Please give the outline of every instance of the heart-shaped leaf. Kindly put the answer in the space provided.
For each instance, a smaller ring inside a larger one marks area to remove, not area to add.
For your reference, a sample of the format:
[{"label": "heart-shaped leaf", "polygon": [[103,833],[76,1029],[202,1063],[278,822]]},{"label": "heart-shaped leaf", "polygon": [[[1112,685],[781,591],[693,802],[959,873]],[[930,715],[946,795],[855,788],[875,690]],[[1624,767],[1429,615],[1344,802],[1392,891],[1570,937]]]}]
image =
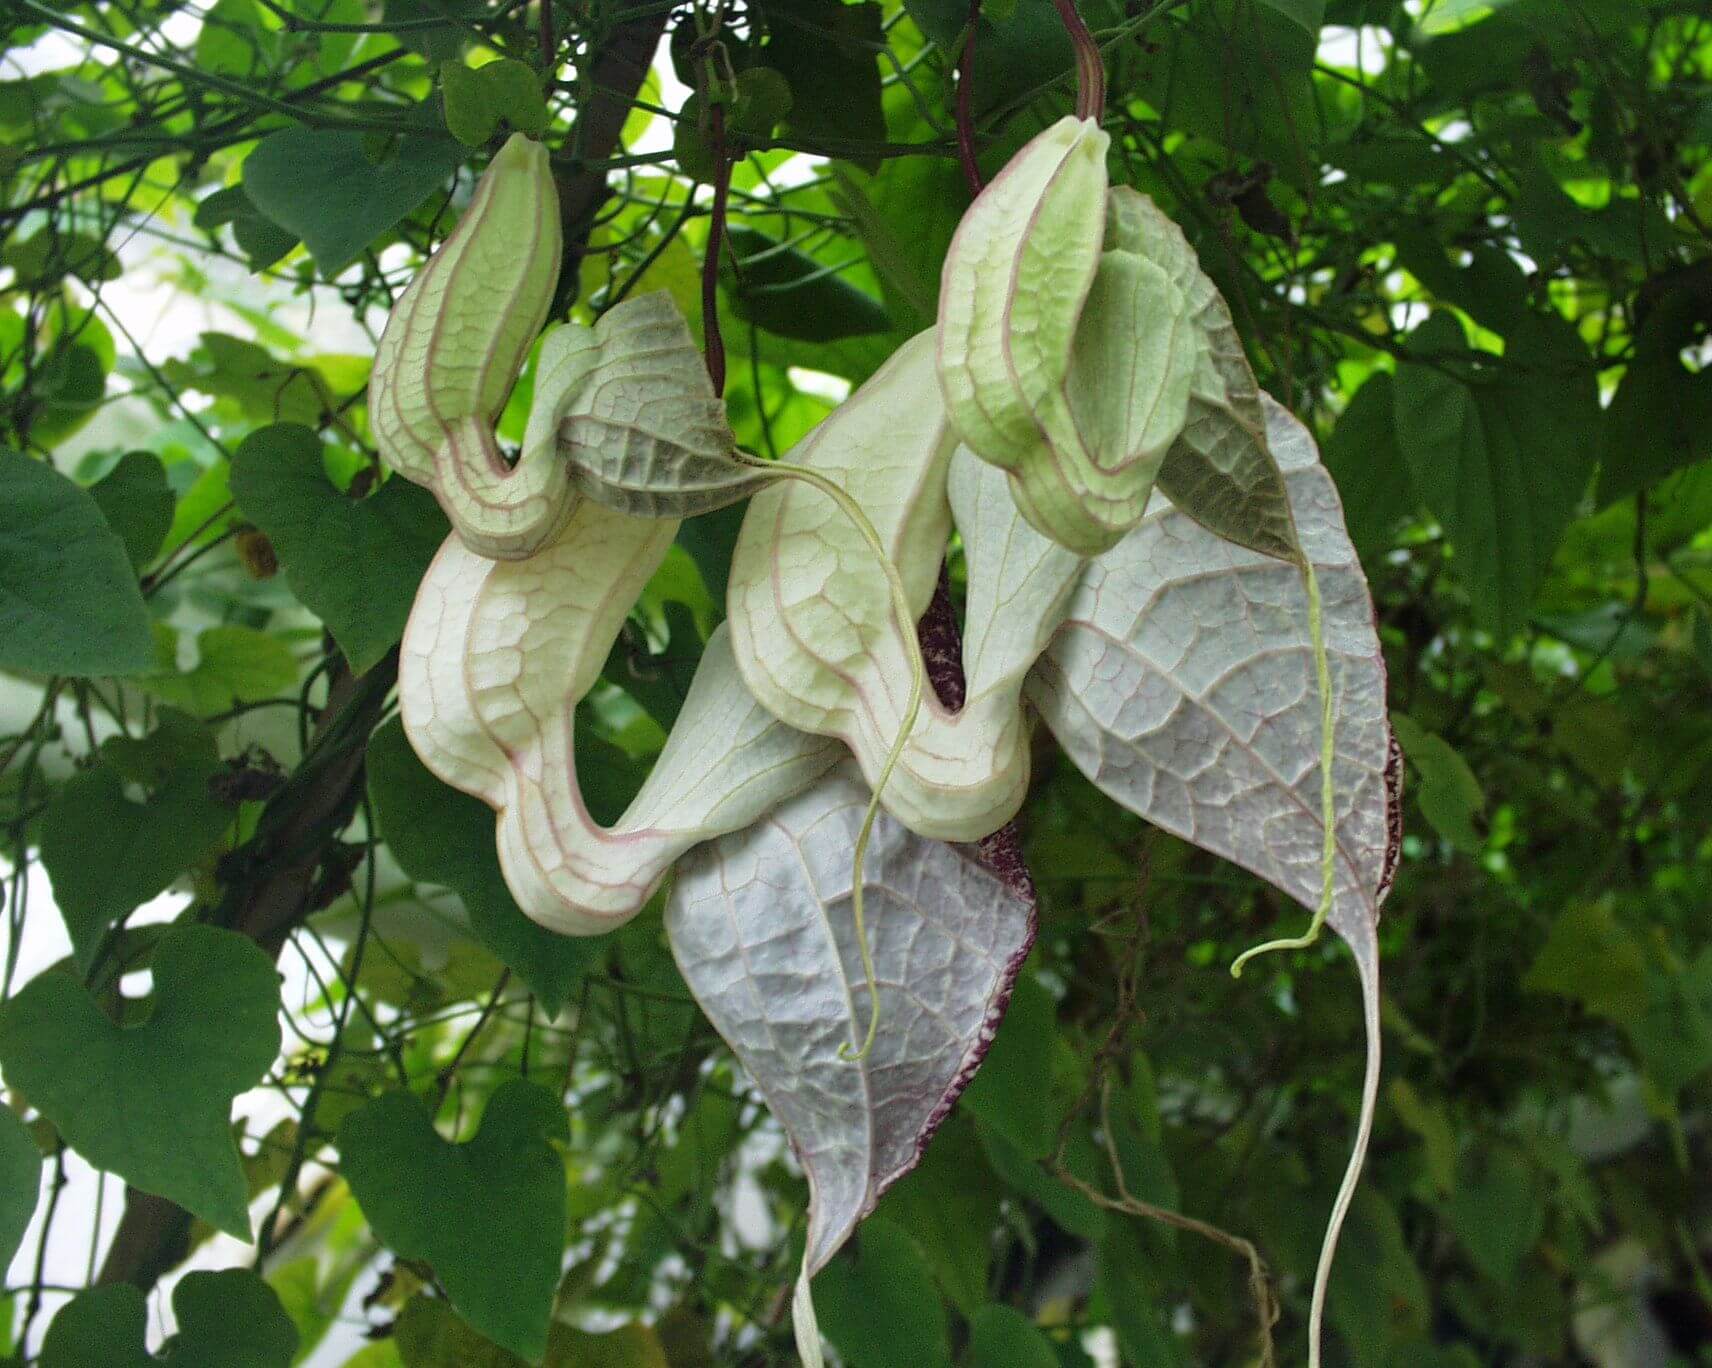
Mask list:
[{"label": "heart-shaped leaf", "polygon": [[157,670],[136,679],[136,686],[163,703],[203,717],[225,712],[241,701],[270,698],[295,685],[300,669],[287,644],[277,637],[250,627],[231,625],[209,627],[196,634],[194,646],[195,665],[185,671],[179,668],[181,638],[178,629],[156,622],[154,632]]},{"label": "heart-shaped leaf", "polygon": [[544,1087],[519,1079],[503,1083],[490,1097],[477,1134],[462,1144],[447,1143],[436,1131],[428,1107],[412,1093],[388,1092],[345,1118],[339,1133],[340,1168],[376,1234],[400,1257],[430,1263],[460,1316],[485,1337],[529,1359],[539,1359],[545,1350],[565,1231],[565,1169],[549,1139],[569,1140],[568,1124],[560,1101]]},{"label": "heart-shaped leaf", "polygon": [[160,458],[150,451],[126,452],[112,470],[88,489],[109,525],[125,544],[132,566],[140,569],[157,555],[173,519],[174,499]]},{"label": "heart-shaped leaf", "polygon": [[996,1304],[983,1307],[971,1321],[971,1351],[973,1368],[1056,1368],[1060,1361],[1051,1341],[1031,1320],[1007,1305]]},{"label": "heart-shaped leaf", "polygon": [[[1320,744],[1319,705],[1301,574],[1295,565],[1246,551],[1216,537],[1161,498],[1125,541],[1089,565],[1073,598],[1067,619],[1034,672],[1029,695],[1070,758],[1112,799],[1162,828],[1250,869],[1310,908],[1321,897]],[[1296,525],[1321,583],[1336,719],[1337,866],[1330,922],[1352,948],[1362,980],[1369,1053],[1354,1158],[1334,1213],[1314,1299],[1315,1341],[1331,1256],[1365,1151],[1377,1087],[1379,1054],[1377,920],[1397,854],[1395,786],[1400,769],[1387,720],[1384,667],[1365,578],[1344,527],[1337,493],[1304,426],[1267,398],[1267,438],[1287,481]]]},{"label": "heart-shaped leaf", "polygon": [[290,127],[264,137],[245,160],[243,187],[251,202],[267,219],[303,239],[324,277],[336,276],[378,238],[444,185],[465,154],[452,138],[421,134],[404,136],[379,164],[369,157],[363,133]]},{"label": "heart-shaped leaf", "polygon": [[7,510],[6,526],[0,530],[0,669],[80,675],[135,674],[151,669],[155,657],[148,610],[142,599],[126,545],[111,528],[91,494],[43,462],[0,449],[0,501]]},{"label": "heart-shaped leaf", "polygon": [[699,847],[681,862],[666,909],[666,928],[680,969],[704,1010],[761,1088],[810,1179],[811,1208],[797,1308],[799,1348],[809,1364],[821,1361],[806,1281],[829,1260],[886,1188],[914,1166],[987,1050],[1034,932],[1034,906],[964,850],[923,838],[882,814],[868,852],[863,885],[882,1015],[870,1052],[858,1061],[841,1053],[863,1040],[872,1006],[850,914],[851,849],[870,794],[848,766],[741,831]]},{"label": "heart-shaped leaf", "polygon": [[41,1181],[42,1157],[29,1131],[10,1108],[0,1107],[0,1265],[8,1265],[27,1231],[36,1206]]},{"label": "heart-shaped leaf", "polygon": [[241,510],[269,537],[294,594],[329,627],[354,672],[368,671],[400,640],[417,586],[446,533],[446,520],[429,495],[403,480],[388,480],[366,498],[354,499],[332,486],[324,472],[322,443],[311,429],[296,424],[274,424],[250,434],[233,455],[229,483]]},{"label": "heart-shaped leaf", "polygon": [[131,1285],[102,1286],[80,1294],[58,1312],[42,1345],[41,1368],[170,1368],[290,1368],[299,1345],[298,1332],[270,1286],[248,1270],[232,1269],[217,1272],[197,1271],[187,1274],[173,1289],[172,1303],[178,1331],[165,1344],[163,1357],[153,1357],[146,1348],[148,1310],[143,1293]]},{"label": "heart-shaped leaf", "polygon": [[497,808],[499,860],[512,894],[529,917],[555,930],[586,935],[609,929],[636,915],[678,855],[700,841],[747,825],[776,802],[814,780],[837,760],[836,747],[780,724],[748,694],[736,670],[725,631],[711,638],[664,751],[629,809],[610,830],[595,824],[579,790],[575,761],[575,708],[596,682],[627,612],[673,542],[675,522],[627,517],[586,500],[578,504],[557,541],[526,562],[490,562],[449,538],[423,582],[402,649],[400,687],[404,725],[418,756],[447,783]]},{"label": "heart-shaped leaf", "polygon": [[280,994],[275,966],[253,941],[231,931],[188,924],[170,931],[155,946],[153,1011],[132,1028],[115,1025],[73,975],[57,968],[37,976],[0,1009],[0,1063],[9,1084],[21,1090],[84,1159],[145,1191],[168,1198],[216,1228],[248,1240],[247,1185],[229,1121],[233,1098],[259,1081],[278,1054]]},{"label": "heart-shaped leaf", "polygon": [[[104,744],[100,761],[72,777],[52,800],[42,818],[40,849],[80,969],[87,973],[103,934],[118,920],[168,887],[175,878],[211,852],[234,816],[232,810],[211,798],[208,784],[219,766],[214,737],[192,719],[164,709],[159,727],[146,739],[113,738]],[[135,754],[170,752],[174,761],[149,780],[137,779]],[[138,802],[126,793],[130,782],[146,783],[150,791]]]}]

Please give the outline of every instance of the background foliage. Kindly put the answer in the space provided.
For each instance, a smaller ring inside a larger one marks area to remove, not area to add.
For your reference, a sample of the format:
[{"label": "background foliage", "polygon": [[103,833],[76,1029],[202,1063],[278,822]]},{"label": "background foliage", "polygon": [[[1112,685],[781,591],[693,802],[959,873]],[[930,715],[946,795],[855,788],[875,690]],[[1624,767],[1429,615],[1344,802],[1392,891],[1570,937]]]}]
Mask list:
[{"label": "background foliage", "polygon": [[[0,1012],[0,1254],[18,1248],[0,1307],[0,1352],[51,1365],[146,1364],[147,1290],[183,1364],[501,1365],[784,1365],[804,1190],[773,1122],[690,1001],[650,914],[609,940],[561,940],[523,920],[499,880],[487,812],[426,774],[388,715],[394,644],[444,519],[421,490],[376,478],[362,395],[383,314],[508,128],[542,134],[554,150],[573,265],[558,303],[586,316],[637,290],[666,288],[698,324],[714,145],[707,105],[724,98],[735,169],[719,298],[733,426],[754,450],[781,452],[931,316],[940,257],[969,195],[953,151],[954,68],[971,11],[956,0],[747,0],[718,13],[648,0],[12,1],[0,86],[0,652],[7,1005]],[[1712,1062],[1712,727],[1712,5],[1688,0],[1091,0],[1084,12],[1107,48],[1116,164],[1183,225],[1224,292],[1268,388],[1319,428],[1375,592],[1410,779],[1409,841],[1385,922],[1387,1073],[1375,1153],[1332,1288],[1335,1362],[1357,1366],[1712,1363],[1707,1113]],[[1353,978],[1333,946],[1229,980],[1230,956],[1295,909],[1231,868],[1148,831],[1046,755],[1022,823],[1042,899],[1043,935],[996,1047],[956,1115],[817,1287],[827,1337],[853,1368],[1078,1368],[1092,1350],[1143,1366],[1261,1362],[1245,1240],[1254,1241],[1279,1299],[1278,1362],[1301,1361],[1306,1279],[1350,1130],[1361,1056]],[[738,512],[687,523],[579,720],[583,779],[597,818],[621,811],[669,726],[719,606]],[[975,27],[970,92],[985,171],[1070,105],[1069,53],[1050,0],[988,0]],[[1212,1222],[1224,1243],[1141,1219],[1149,1202]]]}]

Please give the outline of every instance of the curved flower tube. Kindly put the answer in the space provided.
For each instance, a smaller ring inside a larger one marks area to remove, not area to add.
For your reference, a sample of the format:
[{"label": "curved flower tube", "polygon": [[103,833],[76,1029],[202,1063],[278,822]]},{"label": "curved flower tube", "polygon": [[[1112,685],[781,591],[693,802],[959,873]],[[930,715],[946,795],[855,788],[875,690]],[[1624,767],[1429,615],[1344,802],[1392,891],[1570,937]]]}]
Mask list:
[{"label": "curved flower tube", "polygon": [[595,824],[582,800],[576,777],[575,708],[593,686],[631,605],[673,541],[676,522],[631,518],[586,501],[579,503],[557,539],[527,562],[490,562],[450,536],[423,581],[404,639],[400,668],[401,710],[412,746],[438,777],[498,810],[497,841],[505,880],[525,914],[554,931],[591,935],[619,926],[641,909],[677,857],[704,840],[742,828],[829,769],[839,758],[836,746],[780,725],[745,692],[722,630],[709,643],[676,725],[641,792],[610,830]]},{"label": "curved flower tube", "polygon": [[[965,647],[970,697],[958,713],[925,699],[881,795],[882,805],[914,832],[964,842],[986,836],[1013,817],[1027,791],[1030,766],[1021,691],[1027,671],[1051,637],[1081,561],[1020,523],[999,475],[954,446],[935,392],[929,334],[911,341],[856,394],[803,440],[788,459],[836,480],[866,511],[905,587],[914,622],[930,599],[955,511],[970,562],[969,632]],[[876,785],[907,712],[906,684],[919,662],[919,643],[901,629],[875,558],[826,495],[801,482],[775,484],[752,499],[733,557],[727,608],[737,664],[756,699],[793,728],[840,738],[855,756],[871,787]]]}]

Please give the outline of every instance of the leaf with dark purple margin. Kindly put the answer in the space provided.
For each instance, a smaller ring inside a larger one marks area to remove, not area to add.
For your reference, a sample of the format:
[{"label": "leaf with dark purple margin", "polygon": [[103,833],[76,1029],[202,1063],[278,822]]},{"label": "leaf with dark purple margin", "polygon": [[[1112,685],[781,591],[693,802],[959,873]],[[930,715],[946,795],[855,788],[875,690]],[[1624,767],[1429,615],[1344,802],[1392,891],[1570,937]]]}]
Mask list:
[{"label": "leaf with dark purple margin", "polygon": [[[1033,673],[1029,695],[1068,755],[1109,798],[1168,831],[1245,867],[1312,909],[1321,897],[1320,723],[1305,592],[1298,567],[1223,542],[1158,495],[1140,526],[1086,569],[1063,626]],[[1323,586],[1325,634],[1334,687],[1339,854],[1330,923],[1352,948],[1362,985],[1369,1048],[1360,1118],[1348,1177],[1335,1205],[1312,1308],[1316,1339],[1330,1261],[1367,1144],[1379,1073],[1377,920],[1395,858],[1397,769],[1386,707],[1386,677],[1368,587],[1343,522],[1341,503],[1306,429],[1275,402],[1263,397],[1269,446],[1284,474],[1296,529]]]},{"label": "leaf with dark purple margin", "polygon": [[700,846],[683,859],[665,914],[667,932],[683,976],[708,1016],[757,1082],[791,1139],[810,1183],[811,1199],[803,1275],[797,1298],[798,1348],[811,1368],[820,1353],[805,1289],[890,1184],[916,1165],[933,1133],[964,1089],[990,1044],[1035,931],[1033,904],[965,849],[921,838],[882,812],[876,825],[864,873],[868,927],[881,999],[880,1025],[871,1052],[859,1061],[840,1056],[865,1035],[869,1000],[849,909],[852,846],[870,793],[849,763],[746,830]]}]

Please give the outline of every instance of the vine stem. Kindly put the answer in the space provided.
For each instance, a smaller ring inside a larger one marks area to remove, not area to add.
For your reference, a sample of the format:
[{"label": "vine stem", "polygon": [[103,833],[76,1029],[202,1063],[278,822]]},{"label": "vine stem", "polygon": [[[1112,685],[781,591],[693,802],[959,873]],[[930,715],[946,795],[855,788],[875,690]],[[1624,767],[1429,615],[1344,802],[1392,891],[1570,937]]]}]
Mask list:
[{"label": "vine stem", "polygon": [[969,15],[963,46],[958,60],[955,114],[956,136],[959,161],[972,195],[978,196],[984,187],[976,158],[972,105],[973,78],[976,38],[982,0],[970,0]]},{"label": "vine stem", "polygon": [[714,194],[702,275],[702,300],[705,361],[715,394],[723,397],[726,375],[726,356],[718,319],[718,267],[727,215],[731,170],[726,151],[725,134],[725,112],[722,105],[713,104],[709,110],[710,132],[715,162]]},{"label": "vine stem", "polygon": [[1099,45],[1079,12],[1075,0],[1053,0],[1074,49],[1078,81],[1078,92],[1075,111],[1078,118],[1098,122],[1103,119],[1105,108],[1105,74]]},{"label": "vine stem", "polygon": [[852,1052],[848,1041],[839,1051],[842,1058],[859,1062],[871,1052],[880,1020],[879,989],[865,922],[863,870],[866,852],[880,808],[882,795],[919,718],[926,680],[921,650],[916,647],[916,624],[899,573],[871,521],[849,493],[820,472],[804,466],[759,459],[738,451],[737,458],[745,464],[783,477],[801,480],[829,497],[851,522],[875,556],[887,580],[895,616],[912,661],[909,691],[899,729],[872,787],[872,793],[853,851],[852,915],[869,999],[869,1021],[863,1044]]},{"label": "vine stem", "polygon": [[1309,628],[1320,701],[1321,750],[1320,754],[1322,842],[1321,897],[1307,930],[1301,936],[1275,939],[1245,950],[1231,965],[1232,977],[1240,977],[1243,967],[1253,958],[1270,952],[1309,948],[1316,943],[1331,912],[1335,893],[1336,837],[1334,699],[1324,635],[1322,598],[1312,561],[1304,554],[1302,565],[1308,603]]}]

